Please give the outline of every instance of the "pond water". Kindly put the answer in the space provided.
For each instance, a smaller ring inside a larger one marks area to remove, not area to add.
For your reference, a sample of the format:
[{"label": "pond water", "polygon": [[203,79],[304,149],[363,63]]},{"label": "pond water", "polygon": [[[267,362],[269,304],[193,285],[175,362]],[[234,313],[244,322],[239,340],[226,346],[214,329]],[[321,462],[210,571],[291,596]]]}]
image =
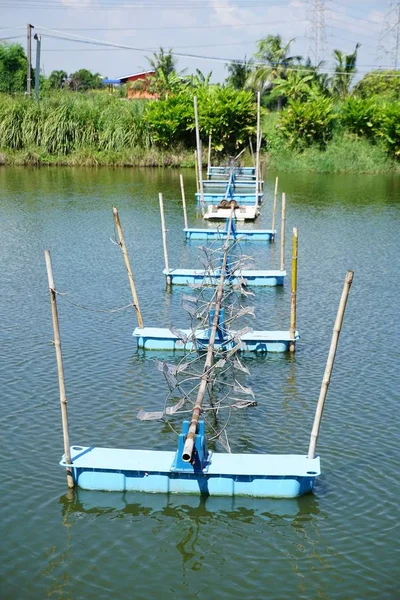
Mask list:
[{"label": "pond water", "polygon": [[[129,304],[130,291],[120,249],[109,240],[115,236],[111,208],[117,205],[133,267],[145,325],[189,327],[188,316],[180,310],[180,287],[166,293],[157,192],[164,192],[170,267],[199,266],[199,245],[184,242],[178,171],[166,170],[29,169],[1,167],[0,172],[1,207],[0,236],[1,301],[0,417],[2,434],[1,599],[90,599],[208,598],[223,599],[331,599],[398,598],[399,574],[398,520],[400,429],[398,382],[399,346],[399,272],[400,178],[392,176],[281,174],[279,188],[287,194],[287,232],[296,224],[299,229],[298,349],[294,356],[270,355],[246,359],[258,407],[233,413],[227,430],[233,452],[306,453],[333,325],[346,271],[353,268],[355,274],[318,442],[322,471],[313,494],[293,500],[212,498],[77,491],[67,492],[65,473],[58,464],[63,451],[55,353],[43,250],[51,249],[56,289],[68,295],[58,297],[71,437],[73,444],[174,450],[177,435],[163,423],[136,420],[138,409],[161,410],[168,390],[151,354],[138,352],[131,334],[136,322],[134,311],[96,312]],[[255,306],[254,328],[288,329],[291,286],[257,291],[249,303]],[[279,265],[279,245],[246,244],[258,268]],[[265,204],[257,227],[270,227],[274,173],[267,173]],[[184,172],[190,224],[199,224],[194,199],[194,174]],[[290,245],[285,256],[290,273]]]}]

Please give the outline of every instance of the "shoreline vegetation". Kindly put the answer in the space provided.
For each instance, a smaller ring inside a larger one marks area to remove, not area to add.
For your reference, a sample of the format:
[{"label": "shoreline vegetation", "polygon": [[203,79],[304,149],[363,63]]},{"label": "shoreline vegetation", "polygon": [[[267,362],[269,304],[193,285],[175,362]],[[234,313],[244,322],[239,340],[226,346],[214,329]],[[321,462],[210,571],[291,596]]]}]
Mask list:
[{"label": "shoreline vegetation", "polygon": [[280,35],[270,35],[258,42],[257,52],[247,61],[235,61],[227,66],[229,75],[223,84],[210,84],[211,73],[206,75],[197,69],[196,74],[181,76],[176,70],[176,60],[171,50],[166,53],[162,48],[149,59],[152,75],[117,88],[105,88],[99,75],[82,69],[68,76],[64,71],[53,71],[48,78],[40,76],[38,98],[23,94],[27,60],[22,46],[0,44],[0,165],[33,166],[134,167],[193,167],[195,145],[193,100],[196,95],[199,109],[199,126],[203,147],[203,164],[206,164],[210,136],[213,164],[225,164],[244,150],[243,159],[246,166],[254,163],[251,155],[256,147],[256,92],[261,91],[262,115],[262,131],[261,158],[268,168],[278,171],[310,171],[322,173],[400,173],[400,70],[370,71],[353,87],[359,43],[350,55],[334,50],[335,67],[331,74],[321,71],[321,65],[313,66],[310,60],[288,55],[292,40],[285,44]]},{"label": "shoreline vegetation", "polygon": [[[323,151],[317,147],[312,147],[302,152],[287,149],[270,153],[261,153],[261,161],[269,170],[287,172],[346,173],[377,173],[400,173],[400,166],[397,161],[388,158],[384,150],[354,136],[345,136],[341,138],[334,138]],[[0,151],[0,168],[9,166],[28,167],[54,167],[127,168],[140,167],[195,168],[194,154],[192,150],[182,149],[160,150],[156,148],[145,150],[140,148],[122,151],[94,151],[90,148],[78,150],[66,155],[51,155],[38,148],[10,151]],[[221,156],[212,161],[214,165],[227,164],[230,157]],[[246,151],[243,161],[245,165],[252,165],[250,151]],[[207,156],[203,155],[203,165],[206,166]]]},{"label": "shoreline vegetation", "polygon": [[[0,94],[0,165],[29,166],[148,167],[194,168],[194,130],[193,95],[198,97],[200,126],[203,140],[203,165],[207,160],[208,132],[212,131],[212,164],[225,164],[243,148],[248,146],[243,156],[246,165],[252,164],[249,141],[255,147],[256,106],[253,92],[225,87],[209,87],[182,91],[157,101],[141,100],[131,101],[102,92],[79,93],[58,91],[38,101],[19,95],[12,96]],[[400,173],[400,101],[377,98],[364,99],[351,97],[337,103],[319,97],[302,103],[290,102],[279,112],[263,108],[262,120],[263,138],[261,158],[268,168],[278,171],[310,171],[324,173]]]}]

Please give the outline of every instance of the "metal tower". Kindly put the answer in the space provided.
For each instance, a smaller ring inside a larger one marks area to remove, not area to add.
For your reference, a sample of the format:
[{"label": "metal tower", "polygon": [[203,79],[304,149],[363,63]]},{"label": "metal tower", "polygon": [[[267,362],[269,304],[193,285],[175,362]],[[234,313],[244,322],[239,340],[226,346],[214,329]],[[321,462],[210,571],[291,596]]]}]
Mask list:
[{"label": "metal tower", "polygon": [[386,58],[390,61],[390,66],[397,70],[400,65],[400,0],[389,0],[389,8],[384,19],[378,43],[377,52],[377,61],[379,62]]},{"label": "metal tower", "polygon": [[326,44],[325,23],[325,9],[324,0],[308,0],[309,24],[307,31],[307,36],[309,39],[309,56],[313,59],[314,65],[318,65],[323,59],[325,55]]}]

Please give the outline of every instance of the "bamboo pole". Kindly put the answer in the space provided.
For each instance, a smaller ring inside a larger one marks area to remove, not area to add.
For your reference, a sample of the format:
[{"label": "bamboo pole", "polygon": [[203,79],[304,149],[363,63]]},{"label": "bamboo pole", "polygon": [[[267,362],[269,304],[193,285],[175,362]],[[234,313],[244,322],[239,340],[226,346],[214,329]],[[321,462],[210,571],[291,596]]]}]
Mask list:
[{"label": "bamboo pole", "polygon": [[281,225],[281,251],[280,270],[284,272],[285,266],[285,234],[286,212],[286,194],[282,192],[282,202]]},{"label": "bamboo pole", "polygon": [[184,186],[183,176],[184,175],[180,174],[180,183],[182,200],[183,210],[184,220],[184,224],[186,230],[188,227],[188,223],[186,205],[185,193]]},{"label": "bamboo pole", "polygon": [[[65,389],[65,385],[61,345],[55,287],[53,278],[50,251],[46,249],[45,254],[45,259],[48,279],[54,336],[54,344],[56,353],[59,387],[62,422],[64,450],[65,461],[68,465],[72,464],[70,449],[68,421],[67,401]],[[67,479],[68,488],[74,488],[74,482],[71,467],[66,467]]]},{"label": "bamboo pole", "polygon": [[211,165],[211,153],[212,145],[211,147],[212,141],[212,136],[211,131],[209,135],[208,154],[207,173],[207,177],[209,178],[210,169]]},{"label": "bamboo pole", "polygon": [[[274,197],[273,206],[272,219],[272,223],[271,227],[272,231],[275,231],[276,217],[277,204],[278,192],[278,177],[276,177],[275,182]],[[275,235],[273,238],[274,239]]]},{"label": "bamboo pole", "polygon": [[198,176],[199,186],[200,200],[202,211],[203,216],[205,211],[204,208],[204,193],[202,175],[202,156],[200,135],[199,126],[198,113],[197,98],[198,97],[194,96],[194,109],[195,117],[196,139],[197,154],[198,170]]},{"label": "bamboo pole", "polygon": [[193,410],[191,420],[182,455],[182,460],[189,463],[192,459],[196,432],[201,412],[202,403],[209,381],[210,371],[212,367],[214,358],[214,348],[215,340],[219,323],[219,317],[224,288],[227,262],[229,250],[230,236],[232,220],[234,215],[234,204],[231,202],[231,210],[227,238],[224,245],[224,253],[221,268],[221,273],[216,293],[214,313],[206,358],[200,382],[198,393]]},{"label": "bamboo pole", "polygon": [[251,156],[254,163],[254,154],[252,142],[251,138],[249,138],[249,145]]},{"label": "bamboo pole", "polygon": [[291,340],[289,348],[291,352],[295,352],[295,348],[296,344],[295,340],[296,328],[296,313],[297,291],[297,270],[298,248],[298,231],[297,227],[293,227],[292,254],[292,262],[291,285],[291,305],[290,328],[290,334]]},{"label": "bamboo pole", "polygon": [[199,186],[198,171],[197,152],[197,150],[194,151],[195,168],[196,186],[196,192],[199,193]]},{"label": "bamboo pole", "polygon": [[353,279],[354,271],[348,271],[346,275],[343,289],[335,322],[327,361],[317,405],[311,434],[308,455],[308,459],[314,459],[316,446],[319,433],[324,405],[330,381],[338,343],[342,325],[345,310],[349,294]]},{"label": "bamboo pole", "polygon": [[140,308],[138,297],[136,291],[133,274],[131,268],[129,257],[123,234],[118,212],[117,208],[113,207],[113,215],[115,224],[118,234],[119,240],[119,244],[121,248],[125,264],[126,269],[128,274],[128,278],[132,295],[133,303],[136,313],[139,328],[144,328],[144,325]]},{"label": "bamboo pole", "polygon": [[164,257],[166,273],[166,277],[167,285],[170,286],[171,284],[171,278],[169,274],[168,252],[167,251],[167,242],[166,235],[167,231],[165,227],[164,209],[163,202],[163,198],[162,193],[159,193],[159,200],[161,220],[162,233],[163,247]]},{"label": "bamboo pole", "polygon": [[259,90],[257,93],[257,128],[256,151],[256,198],[255,203],[256,209],[258,206],[259,182],[260,155],[261,136],[260,129],[260,99],[261,95]]}]

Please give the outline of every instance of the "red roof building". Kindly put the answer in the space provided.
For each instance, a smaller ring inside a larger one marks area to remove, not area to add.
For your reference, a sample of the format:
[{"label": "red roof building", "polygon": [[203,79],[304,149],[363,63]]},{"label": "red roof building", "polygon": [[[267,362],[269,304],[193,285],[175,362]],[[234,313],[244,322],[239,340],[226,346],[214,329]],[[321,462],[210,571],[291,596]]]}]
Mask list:
[{"label": "red roof building", "polygon": [[[155,75],[155,70],[150,70],[123,76],[118,78],[122,84],[127,84],[127,98],[130,99],[140,98],[141,99],[158,99],[158,95],[150,92],[146,88],[146,82],[150,83],[151,78]],[[133,85],[137,82],[143,82],[143,85]]]}]

